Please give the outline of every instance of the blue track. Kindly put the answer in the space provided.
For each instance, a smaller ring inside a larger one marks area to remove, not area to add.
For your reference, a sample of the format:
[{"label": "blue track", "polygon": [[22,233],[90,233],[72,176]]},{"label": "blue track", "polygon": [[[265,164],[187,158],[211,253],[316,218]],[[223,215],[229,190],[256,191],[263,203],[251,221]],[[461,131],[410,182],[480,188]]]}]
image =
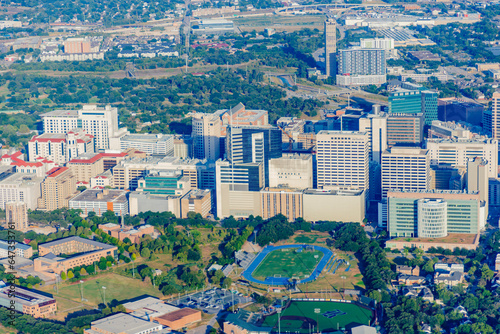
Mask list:
[{"label": "blue track", "polygon": [[252,276],[253,272],[260,264],[269,253],[275,250],[291,248],[300,248],[311,247],[316,250],[320,251],[324,254],[322,258],[312,273],[308,278],[299,281],[296,283],[307,283],[312,281],[318,278],[320,274],[323,270],[333,254],[331,251],[326,248],[320,246],[310,245],[285,245],[281,246],[269,246],[265,248],[257,256],[252,262],[248,268],[242,273],[243,277],[247,280],[258,284],[273,285],[288,285],[290,278],[286,277],[282,277],[278,278],[274,277],[267,277],[264,281],[256,279]]}]

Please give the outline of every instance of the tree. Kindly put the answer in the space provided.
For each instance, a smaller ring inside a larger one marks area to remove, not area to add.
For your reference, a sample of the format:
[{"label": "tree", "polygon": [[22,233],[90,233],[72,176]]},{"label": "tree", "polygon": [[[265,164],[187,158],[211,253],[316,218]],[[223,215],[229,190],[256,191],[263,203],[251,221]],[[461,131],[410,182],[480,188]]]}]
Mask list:
[{"label": "tree", "polygon": [[62,280],[66,280],[67,277],[65,272],[61,272],[60,276]]},{"label": "tree", "polygon": [[80,271],[80,274],[83,275],[87,275],[88,274],[85,268],[82,267]]},{"label": "tree", "polygon": [[145,258],[149,258],[149,257],[151,254],[150,250],[147,248],[143,248],[141,251],[141,257]]},{"label": "tree", "polygon": [[222,282],[221,286],[226,289],[230,288],[230,287],[232,283],[232,279],[228,277],[226,277]]},{"label": "tree", "polygon": [[74,275],[72,271],[70,269],[67,273],[67,278],[70,279],[74,278]]}]

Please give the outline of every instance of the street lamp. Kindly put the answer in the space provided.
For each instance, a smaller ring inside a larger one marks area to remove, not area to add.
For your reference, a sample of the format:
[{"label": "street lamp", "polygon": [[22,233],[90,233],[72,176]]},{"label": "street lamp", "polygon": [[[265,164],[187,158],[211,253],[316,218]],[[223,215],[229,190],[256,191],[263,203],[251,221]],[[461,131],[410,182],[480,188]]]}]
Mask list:
[{"label": "street lamp", "polygon": [[280,315],[282,310],[281,307],[279,308],[277,308],[278,318],[278,325],[279,327],[278,334],[281,334],[281,330],[280,321],[281,317]]},{"label": "street lamp", "polygon": [[317,317],[316,332],[319,333],[319,313],[321,312],[320,308],[315,308],[314,311],[315,314],[316,312]]}]

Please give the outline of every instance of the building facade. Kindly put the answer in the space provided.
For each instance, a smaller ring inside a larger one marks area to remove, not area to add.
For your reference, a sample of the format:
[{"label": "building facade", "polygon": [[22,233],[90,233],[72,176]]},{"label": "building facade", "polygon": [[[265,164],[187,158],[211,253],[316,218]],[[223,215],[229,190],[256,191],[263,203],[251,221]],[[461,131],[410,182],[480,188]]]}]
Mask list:
[{"label": "building facade", "polygon": [[269,162],[269,187],[274,188],[282,186],[282,187],[302,189],[313,187],[313,159],[312,155],[287,155],[280,158],[272,159]]},{"label": "building facade", "polygon": [[194,157],[200,159],[216,160],[220,158],[221,155],[220,150],[220,145],[222,126],[222,122],[219,116],[215,114],[195,113],[194,112],[192,122],[192,132],[194,151]]},{"label": "building facade", "polygon": [[41,196],[38,200],[38,208],[42,210],[51,211],[65,207],[68,207],[68,201],[76,192],[76,179],[71,170],[67,167],[55,167],[50,171],[45,179],[41,184]]},{"label": "building facade", "polygon": [[23,231],[27,231],[28,225],[27,206],[25,202],[8,202],[5,207],[6,215],[6,220],[9,227],[13,225],[16,230]]},{"label": "building facade", "polygon": [[174,155],[174,135],[152,134],[129,134],[120,138],[120,149],[124,151],[130,148],[136,149],[148,154],[153,155]]},{"label": "building facade", "polygon": [[45,133],[41,135],[35,136],[28,142],[29,161],[35,162],[38,158],[42,158],[50,160],[58,164],[63,164],[81,154],[94,152],[94,139],[92,135],[88,135],[82,130],[74,130],[64,134],[59,134]]},{"label": "building facade", "polygon": [[325,50],[325,60],[326,76],[330,77],[336,74],[336,48],[337,36],[336,21],[332,18],[327,18],[324,23]]},{"label": "building facade", "polygon": [[424,122],[423,114],[399,113],[400,114],[389,113],[387,120],[387,146],[393,146],[398,144],[411,145],[415,145],[419,146],[423,142]]},{"label": "building facade", "polygon": [[108,105],[104,108],[100,108],[95,105],[84,105],[82,109],[78,110],[57,110],[42,114],[43,125],[44,133],[55,134],[63,134],[75,129],[82,129],[88,134],[94,136],[95,145],[96,149],[120,149],[119,142],[119,138],[127,133],[126,128],[119,128],[118,115],[118,109]]}]

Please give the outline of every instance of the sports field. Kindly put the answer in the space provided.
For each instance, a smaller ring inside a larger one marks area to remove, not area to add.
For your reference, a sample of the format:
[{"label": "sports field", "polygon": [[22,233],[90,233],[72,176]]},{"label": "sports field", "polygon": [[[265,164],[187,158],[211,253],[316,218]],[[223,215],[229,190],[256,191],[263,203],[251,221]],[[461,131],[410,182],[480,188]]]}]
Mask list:
[{"label": "sports field", "polygon": [[[288,307],[282,311],[280,324],[282,333],[288,331],[293,333],[297,332],[302,333],[310,333],[310,327],[314,326],[315,331],[318,322],[320,332],[329,332],[344,328],[347,329],[360,325],[368,325],[373,317],[373,311],[355,304],[325,301],[292,301]],[[278,314],[276,313],[265,318],[262,326],[274,328],[273,332],[278,332]],[[315,313],[316,309],[320,313]]]},{"label": "sports field", "polygon": [[295,277],[302,279],[309,277],[324,255],[321,251],[313,250],[315,251],[307,250],[297,251],[297,249],[280,249],[270,252],[263,260],[255,270],[252,275],[255,279],[264,279],[267,277],[286,277],[290,278]]}]

